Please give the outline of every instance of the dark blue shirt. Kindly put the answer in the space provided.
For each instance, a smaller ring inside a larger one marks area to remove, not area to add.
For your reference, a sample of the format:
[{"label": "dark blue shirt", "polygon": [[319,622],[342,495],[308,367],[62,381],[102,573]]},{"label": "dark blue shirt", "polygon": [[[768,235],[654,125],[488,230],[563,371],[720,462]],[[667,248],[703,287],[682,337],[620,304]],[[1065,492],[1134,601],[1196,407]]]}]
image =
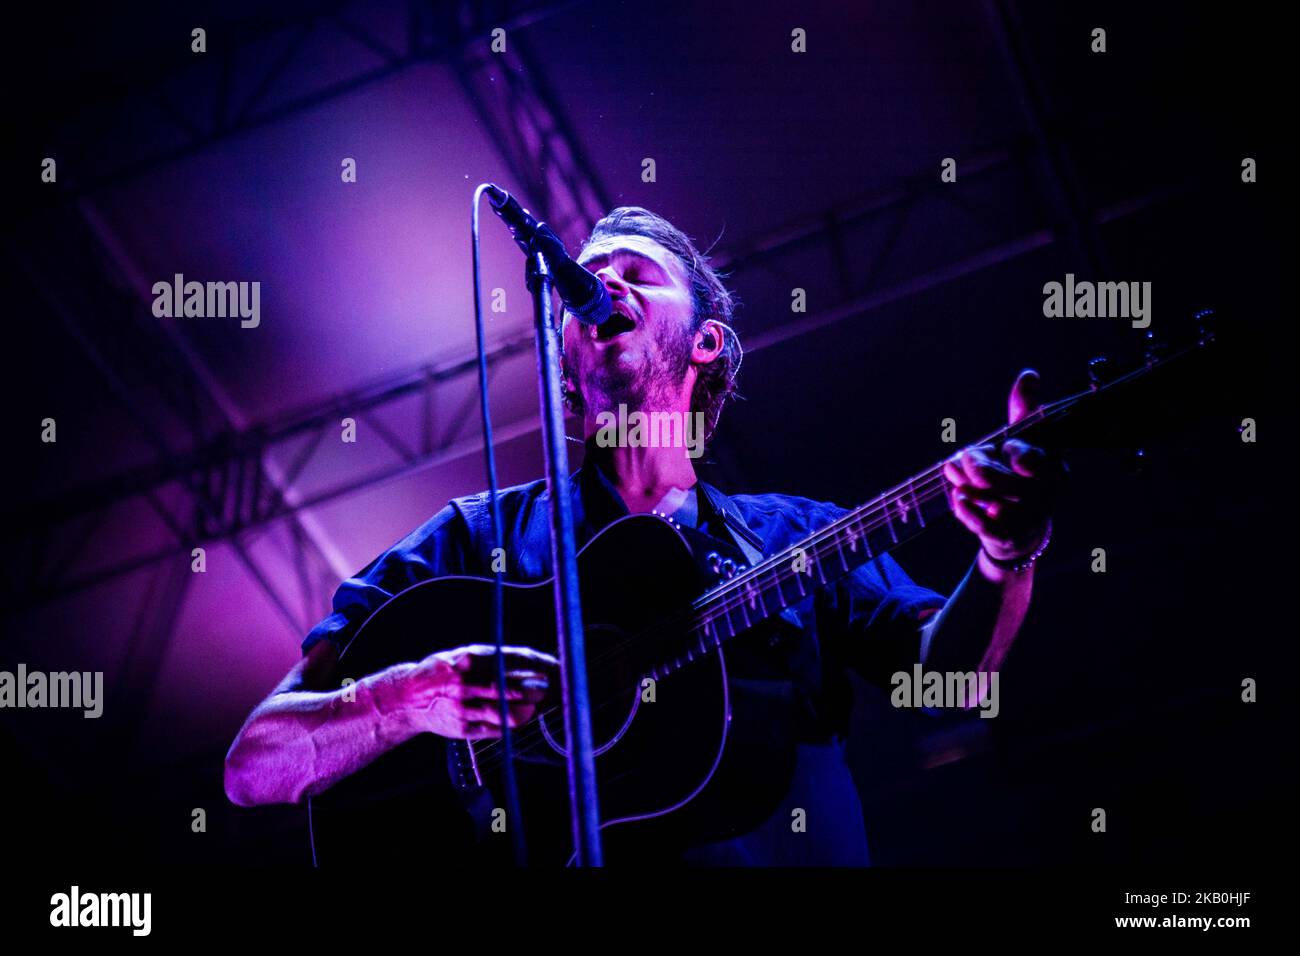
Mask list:
[{"label": "dark blue shirt", "polygon": [[[892,673],[910,668],[920,655],[920,622],[926,611],[944,606],[945,596],[914,583],[893,558],[884,553],[835,584],[791,607],[786,619],[795,625],[795,638],[783,652],[784,674],[798,714],[796,767],[785,801],[761,826],[726,841],[690,849],[681,862],[704,865],[866,865],[868,858],[860,802],[842,752],[851,702],[849,668],[885,688]],[[303,651],[325,638],[344,648],[369,615],[392,596],[421,581],[452,574],[491,576],[491,519],[487,493],[454,499],[436,515],[337,589],[331,614],[305,637]],[[698,525],[714,536],[745,539],[765,556],[784,550],[846,513],[836,505],[780,494],[726,496],[700,482],[703,493],[694,502]],[[528,582],[549,578],[551,557],[546,483],[543,479],[499,492],[509,581]],[[629,512],[602,469],[590,463],[574,473],[572,489],[577,540],[580,547],[611,522]]]}]

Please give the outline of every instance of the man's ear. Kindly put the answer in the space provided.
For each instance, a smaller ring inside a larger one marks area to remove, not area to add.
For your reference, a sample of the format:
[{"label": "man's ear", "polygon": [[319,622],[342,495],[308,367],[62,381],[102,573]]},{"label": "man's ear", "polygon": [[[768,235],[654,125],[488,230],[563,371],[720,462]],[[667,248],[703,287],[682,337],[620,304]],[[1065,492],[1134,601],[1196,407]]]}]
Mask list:
[{"label": "man's ear", "polygon": [[705,320],[694,334],[694,342],[692,352],[692,361],[700,365],[706,365],[716,360],[725,347],[724,331],[720,323],[713,320]]},{"label": "man's ear", "polygon": [[561,386],[564,403],[574,414],[580,414],[582,402],[575,380],[562,353],[561,352],[560,363]]}]

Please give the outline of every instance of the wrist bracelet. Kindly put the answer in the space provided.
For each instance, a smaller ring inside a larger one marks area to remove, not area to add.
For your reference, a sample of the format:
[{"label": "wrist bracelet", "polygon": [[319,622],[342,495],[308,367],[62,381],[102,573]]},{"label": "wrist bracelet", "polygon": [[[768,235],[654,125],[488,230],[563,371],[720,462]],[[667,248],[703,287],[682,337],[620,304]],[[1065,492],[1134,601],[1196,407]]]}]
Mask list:
[{"label": "wrist bracelet", "polygon": [[1049,517],[1042,542],[1034,551],[1025,557],[1013,561],[995,558],[981,545],[981,549],[988,560],[997,568],[1014,573],[1019,573],[1029,569],[1042,555],[1050,544],[1052,533],[1052,523]]}]

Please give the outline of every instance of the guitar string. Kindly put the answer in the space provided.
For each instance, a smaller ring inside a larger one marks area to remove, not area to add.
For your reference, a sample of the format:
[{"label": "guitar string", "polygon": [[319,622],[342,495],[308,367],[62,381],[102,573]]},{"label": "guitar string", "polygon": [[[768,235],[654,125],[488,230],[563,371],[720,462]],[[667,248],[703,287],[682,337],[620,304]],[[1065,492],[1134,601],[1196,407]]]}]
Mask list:
[{"label": "guitar string", "polygon": [[[938,498],[938,492],[947,483],[942,471],[945,463],[939,463],[820,528],[801,541],[749,568],[739,577],[725,582],[696,600],[677,618],[669,618],[660,624],[673,623],[683,617],[698,616],[702,606],[709,605],[722,611],[704,611],[705,624],[729,614],[751,600],[752,584],[769,571],[775,572],[790,565],[796,548],[810,554],[831,539],[836,539],[836,551],[840,549],[839,539],[856,524],[861,537],[892,524],[889,510],[905,497],[911,497],[919,510],[921,505]],[[1022,429],[1039,421],[1028,416],[1013,426],[1007,426],[979,440],[974,444],[987,444],[1005,439],[1014,427]],[[605,648],[597,662],[642,639],[639,633]],[[794,579],[788,576],[784,578],[774,577],[773,581],[780,583]],[[894,511],[904,523],[903,511]],[[740,600],[728,603],[733,596]],[[1045,406],[1036,411],[1040,413],[1046,410]],[[759,587],[770,587],[770,582]]]},{"label": "guitar string", "polygon": [[[795,578],[797,572],[780,570],[792,565],[791,555],[796,547],[812,555],[831,538],[836,539],[838,553],[841,546],[838,542],[844,532],[856,524],[863,537],[892,523],[888,507],[902,500],[904,490],[912,497],[918,512],[923,505],[946,494],[947,479],[942,473],[945,462],[936,465],[840,517],[797,544],[755,566],[744,574],[745,581],[756,581],[770,569],[773,573],[772,582],[777,588]],[[685,611],[604,649],[587,666],[598,665],[618,655],[627,647],[643,641],[648,634],[667,630],[684,619],[700,618],[686,633],[693,633],[722,617],[729,616],[749,600],[748,590],[741,579],[734,579],[699,599],[714,609],[700,614],[697,602]],[[1068,410],[1082,397],[1076,395],[1040,407],[1014,424],[999,429],[972,443],[978,445],[1001,442]],[[514,736],[521,743],[517,753],[523,755],[550,746],[540,728],[540,720],[563,712],[561,704],[533,716]],[[497,751],[502,747],[500,738],[482,738],[488,741],[475,757],[490,769],[499,763]],[[621,695],[605,697],[594,705],[597,709],[626,701],[626,688]],[[733,631],[732,637],[750,628]]]},{"label": "guitar string", "polygon": [[[867,534],[889,524],[889,507],[907,496],[927,495],[925,501],[933,500],[935,495],[917,491],[917,485],[924,489],[937,479],[943,480],[942,470],[945,463],[940,463],[887,491],[858,508],[846,513],[797,544],[767,559],[747,571],[742,577],[727,582],[705,596],[710,603],[731,591],[749,591],[748,583],[758,578],[767,570],[787,565],[795,547],[808,551],[831,537],[839,537],[855,523],[861,524]],[[1078,401],[1078,395],[1040,408],[1013,425],[1006,426],[978,440],[973,444],[988,444],[1003,441],[1045,420],[1046,416],[1059,410],[1057,406]],[[865,521],[876,512],[883,514],[886,523],[866,528]]]},{"label": "guitar string", "polygon": [[[603,651],[593,663],[600,663],[612,656],[621,648],[644,639],[645,634],[665,628],[670,621],[688,619],[693,612],[700,620],[687,633],[692,633],[725,614],[728,618],[735,608],[744,606],[744,594],[739,603],[731,603],[731,597],[743,590],[748,592],[747,583],[757,580],[770,568],[774,573],[773,581],[779,590],[782,583],[780,568],[789,562],[795,547],[809,552],[823,544],[831,537],[839,538],[842,532],[856,522],[865,535],[889,523],[887,505],[900,499],[899,491],[905,489],[911,493],[919,513],[922,503],[935,499],[947,483],[940,463],[841,517],[798,544],[750,569],[744,575],[697,599],[688,610]],[[973,444],[1001,443],[1033,427],[1068,414],[1080,401],[1096,394],[1097,390],[1091,389],[1039,407],[1020,420],[991,433]],[[1206,344],[1203,340],[1112,380],[1102,391],[1135,379],[1156,367]],[[496,765],[501,742],[500,738],[485,738],[488,742],[474,756],[488,768]],[[516,735],[528,739],[542,738],[542,746],[549,747],[539,728]],[[553,707],[528,721],[539,726],[541,720],[557,712],[560,708]],[[886,522],[877,521],[868,528],[868,519],[876,510],[883,511]],[[621,697],[611,697],[596,705],[600,708],[625,699]],[[722,613],[706,611],[697,614],[700,607],[722,607]],[[521,754],[532,752],[535,746],[519,749]],[[934,482],[936,475],[940,480],[936,489]],[[918,479],[922,490],[915,489]]]},{"label": "guitar string", "polygon": [[[759,586],[760,591],[795,579],[794,574],[785,574],[783,570],[791,566],[795,548],[813,556],[813,564],[832,554],[829,550],[821,552],[821,546],[834,539],[835,553],[840,553],[843,534],[855,526],[861,538],[892,524],[890,509],[906,496],[912,498],[918,512],[923,505],[937,499],[946,484],[942,471],[944,463],[940,463],[827,524],[796,544],[766,559],[737,578],[728,581],[699,598],[679,615],[659,622],[656,627],[679,623],[684,618],[701,617],[701,624],[706,625],[743,607],[746,603],[753,604],[752,586],[770,571],[774,577]],[[644,631],[603,648],[600,656],[588,663],[597,663],[644,639]],[[996,440],[1012,426],[1008,426],[980,440],[976,444],[986,444]],[[713,610],[700,611],[705,605]],[[1027,424],[1028,418],[1017,424]]]},{"label": "guitar string", "polygon": [[[716,604],[735,593],[744,592],[740,602],[726,605],[726,612],[740,607],[749,596],[750,585],[768,571],[789,566],[796,548],[809,553],[832,538],[838,539],[854,525],[865,535],[891,524],[889,508],[910,495],[918,506],[938,498],[936,486],[941,489],[947,481],[942,472],[945,462],[931,467],[827,524],[796,544],[748,569],[741,576],[724,583],[693,602],[689,612],[697,611],[702,603]],[[973,444],[987,444],[1004,440],[1015,433],[1013,429],[1022,431],[1029,426],[1038,424],[1049,407],[1045,405],[1013,426],[1007,426],[978,440]],[[612,646],[606,650],[617,650],[638,639],[634,638]],[[885,519],[868,525],[878,515]]]},{"label": "guitar string", "polygon": [[[624,648],[641,642],[652,633],[669,631],[684,617],[688,618],[695,617],[701,620],[687,632],[692,634],[721,617],[727,616],[750,601],[747,594],[739,593],[721,595],[713,593],[707,596],[709,605],[716,605],[716,610],[700,614],[691,614],[697,610],[694,606],[688,611],[663,621],[622,641],[603,649],[601,653],[589,662],[589,666],[601,664],[620,655]],[[530,718],[528,724],[516,731],[514,738],[516,745],[516,754],[521,756],[549,746],[542,731],[531,726],[548,717],[562,713],[562,705],[556,705]],[[937,482],[931,481],[917,489],[916,497],[921,504],[936,500],[942,492],[947,479],[939,476],[941,480]],[[497,752],[502,746],[499,738],[485,738],[488,742],[475,754],[480,763],[496,766]],[[832,536],[835,522],[820,530],[798,545],[811,555],[819,545],[825,543],[825,539]],[[625,688],[622,693],[605,697],[595,704],[597,708],[626,701],[626,694],[633,688]],[[892,522],[886,514],[883,519],[868,526],[865,520],[860,525],[865,535],[884,527]],[[777,576],[765,587],[778,586],[794,579],[798,572],[777,572]],[[771,566],[773,570],[792,562],[788,559]],[[735,636],[750,628],[742,628],[729,636]],[[700,654],[705,657],[711,651],[710,647]],[[810,558],[810,564],[818,562],[818,558]],[[840,575],[850,573],[852,569],[846,569]]]}]

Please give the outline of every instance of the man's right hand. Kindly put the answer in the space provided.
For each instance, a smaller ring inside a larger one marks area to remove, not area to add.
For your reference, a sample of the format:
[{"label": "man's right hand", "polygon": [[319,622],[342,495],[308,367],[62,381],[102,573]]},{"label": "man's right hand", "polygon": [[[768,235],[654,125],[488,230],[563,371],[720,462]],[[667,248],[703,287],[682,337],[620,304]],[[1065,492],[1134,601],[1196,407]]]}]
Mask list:
[{"label": "man's right hand", "polygon": [[[394,681],[399,697],[397,705],[419,729],[450,738],[474,740],[501,736],[501,716],[496,678],[497,670],[495,645],[473,644],[435,653],[416,663],[404,665]],[[526,647],[508,646],[503,648],[506,672],[506,695],[511,729],[516,728],[531,719],[539,706],[558,694],[558,660],[551,655]]]}]

